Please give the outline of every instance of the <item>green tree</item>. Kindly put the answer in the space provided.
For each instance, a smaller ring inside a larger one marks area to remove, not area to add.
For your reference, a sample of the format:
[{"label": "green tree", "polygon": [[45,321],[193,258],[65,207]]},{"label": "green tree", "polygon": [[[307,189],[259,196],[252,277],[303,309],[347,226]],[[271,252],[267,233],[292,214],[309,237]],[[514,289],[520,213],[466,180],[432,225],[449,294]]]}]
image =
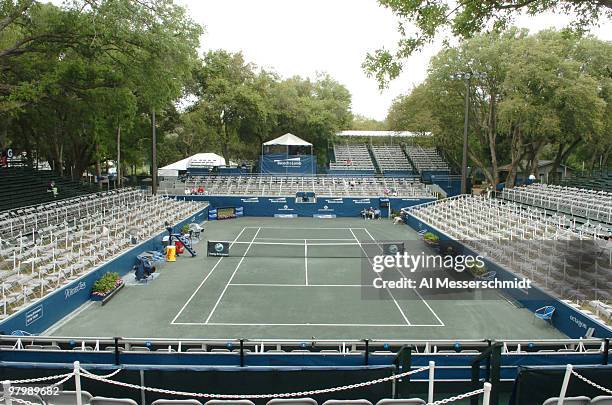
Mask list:
[{"label": "green tree", "polygon": [[[397,44],[396,50],[382,48],[368,54],[362,66],[371,75],[375,76],[381,88],[386,86],[389,80],[393,80],[402,72],[402,62],[416,51],[421,49],[444,32],[449,32],[463,39],[473,38],[479,32],[489,30],[500,32],[508,28],[515,17],[521,13],[535,15],[545,12],[562,13],[573,17],[571,29],[581,33],[601,20],[612,17],[612,1],[608,0],[501,0],[463,1],[451,2],[444,0],[421,1],[417,0],[378,0],[381,5],[391,10],[400,19],[398,31],[401,37]],[[411,29],[410,25],[414,26],[415,30]]]}]

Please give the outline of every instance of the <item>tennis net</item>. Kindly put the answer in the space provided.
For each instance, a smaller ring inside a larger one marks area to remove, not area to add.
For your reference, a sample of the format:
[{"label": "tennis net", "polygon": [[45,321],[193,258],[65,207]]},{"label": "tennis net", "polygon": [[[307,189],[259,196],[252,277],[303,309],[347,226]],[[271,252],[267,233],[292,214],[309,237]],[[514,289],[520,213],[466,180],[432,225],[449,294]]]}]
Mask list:
[{"label": "tennis net", "polygon": [[[361,258],[378,256],[380,255],[402,253],[404,248],[403,242],[386,242],[363,242],[327,243],[305,242],[300,243],[288,242],[239,242],[229,243],[229,247],[227,250],[227,256],[232,257],[269,257],[292,258]],[[210,242],[214,244],[227,242]]]}]

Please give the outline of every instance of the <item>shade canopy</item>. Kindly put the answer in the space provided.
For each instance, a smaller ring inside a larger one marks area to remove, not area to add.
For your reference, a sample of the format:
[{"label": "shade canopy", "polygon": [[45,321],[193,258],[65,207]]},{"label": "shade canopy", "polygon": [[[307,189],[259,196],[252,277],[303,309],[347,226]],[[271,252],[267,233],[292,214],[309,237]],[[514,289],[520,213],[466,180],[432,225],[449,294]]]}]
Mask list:
[{"label": "shade canopy", "polygon": [[225,159],[220,155],[213,153],[199,153],[158,169],[158,176],[175,177],[184,171],[191,167],[210,167],[225,166]]},{"label": "shade canopy", "polygon": [[312,144],[290,133],[285,134],[279,137],[264,143],[264,146],[278,145],[287,146],[312,146]]}]

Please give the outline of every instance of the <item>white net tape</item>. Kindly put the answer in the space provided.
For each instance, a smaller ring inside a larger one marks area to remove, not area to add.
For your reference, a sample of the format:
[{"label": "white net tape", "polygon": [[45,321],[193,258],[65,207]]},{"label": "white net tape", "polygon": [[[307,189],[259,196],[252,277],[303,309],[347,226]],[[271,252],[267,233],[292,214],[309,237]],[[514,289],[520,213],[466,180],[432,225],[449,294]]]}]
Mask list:
[{"label": "white net tape", "polygon": [[222,399],[220,398],[235,399],[251,398],[258,399],[287,398],[296,397],[305,397],[320,394],[343,391],[364,387],[402,378],[428,370],[429,366],[386,377],[365,382],[336,387],[307,391],[273,394],[219,394],[197,393],[178,391],[149,387],[143,387],[139,385],[110,380],[102,376],[98,376],[81,369],[83,377],[119,386],[150,392],[179,396],[187,396],[199,398],[207,398]]},{"label": "white net tape", "polygon": [[606,388],[596,383],[581,375],[574,370],[572,369],[571,371],[574,376],[600,390],[612,395],[612,390]]}]

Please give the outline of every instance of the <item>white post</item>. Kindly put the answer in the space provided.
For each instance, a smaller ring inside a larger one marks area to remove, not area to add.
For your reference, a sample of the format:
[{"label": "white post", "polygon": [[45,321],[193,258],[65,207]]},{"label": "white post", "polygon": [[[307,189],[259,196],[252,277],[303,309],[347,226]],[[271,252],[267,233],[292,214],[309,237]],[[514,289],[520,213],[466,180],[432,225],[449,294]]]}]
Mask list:
[{"label": "white post", "polygon": [[12,403],[10,391],[10,385],[11,387],[10,381],[6,380],[2,382],[3,388],[3,392],[4,404],[7,405],[12,405]]},{"label": "white post", "polygon": [[75,360],[74,365],[75,389],[76,393],[76,405],[83,405],[82,402],[81,380],[80,377],[80,362]]},{"label": "white post", "polygon": [[490,392],[492,387],[491,383],[487,382],[484,383],[484,387],[483,400],[482,405],[489,405],[490,401]]},{"label": "white post", "polygon": [[433,403],[434,401],[434,385],[435,377],[434,379],[435,369],[435,362],[430,360],[429,365],[429,374],[428,395],[428,403]]},{"label": "white post", "polygon": [[573,366],[571,364],[567,364],[566,371],[559,396],[558,398],[557,405],[563,405],[563,404],[567,390],[567,389],[571,375]]}]

